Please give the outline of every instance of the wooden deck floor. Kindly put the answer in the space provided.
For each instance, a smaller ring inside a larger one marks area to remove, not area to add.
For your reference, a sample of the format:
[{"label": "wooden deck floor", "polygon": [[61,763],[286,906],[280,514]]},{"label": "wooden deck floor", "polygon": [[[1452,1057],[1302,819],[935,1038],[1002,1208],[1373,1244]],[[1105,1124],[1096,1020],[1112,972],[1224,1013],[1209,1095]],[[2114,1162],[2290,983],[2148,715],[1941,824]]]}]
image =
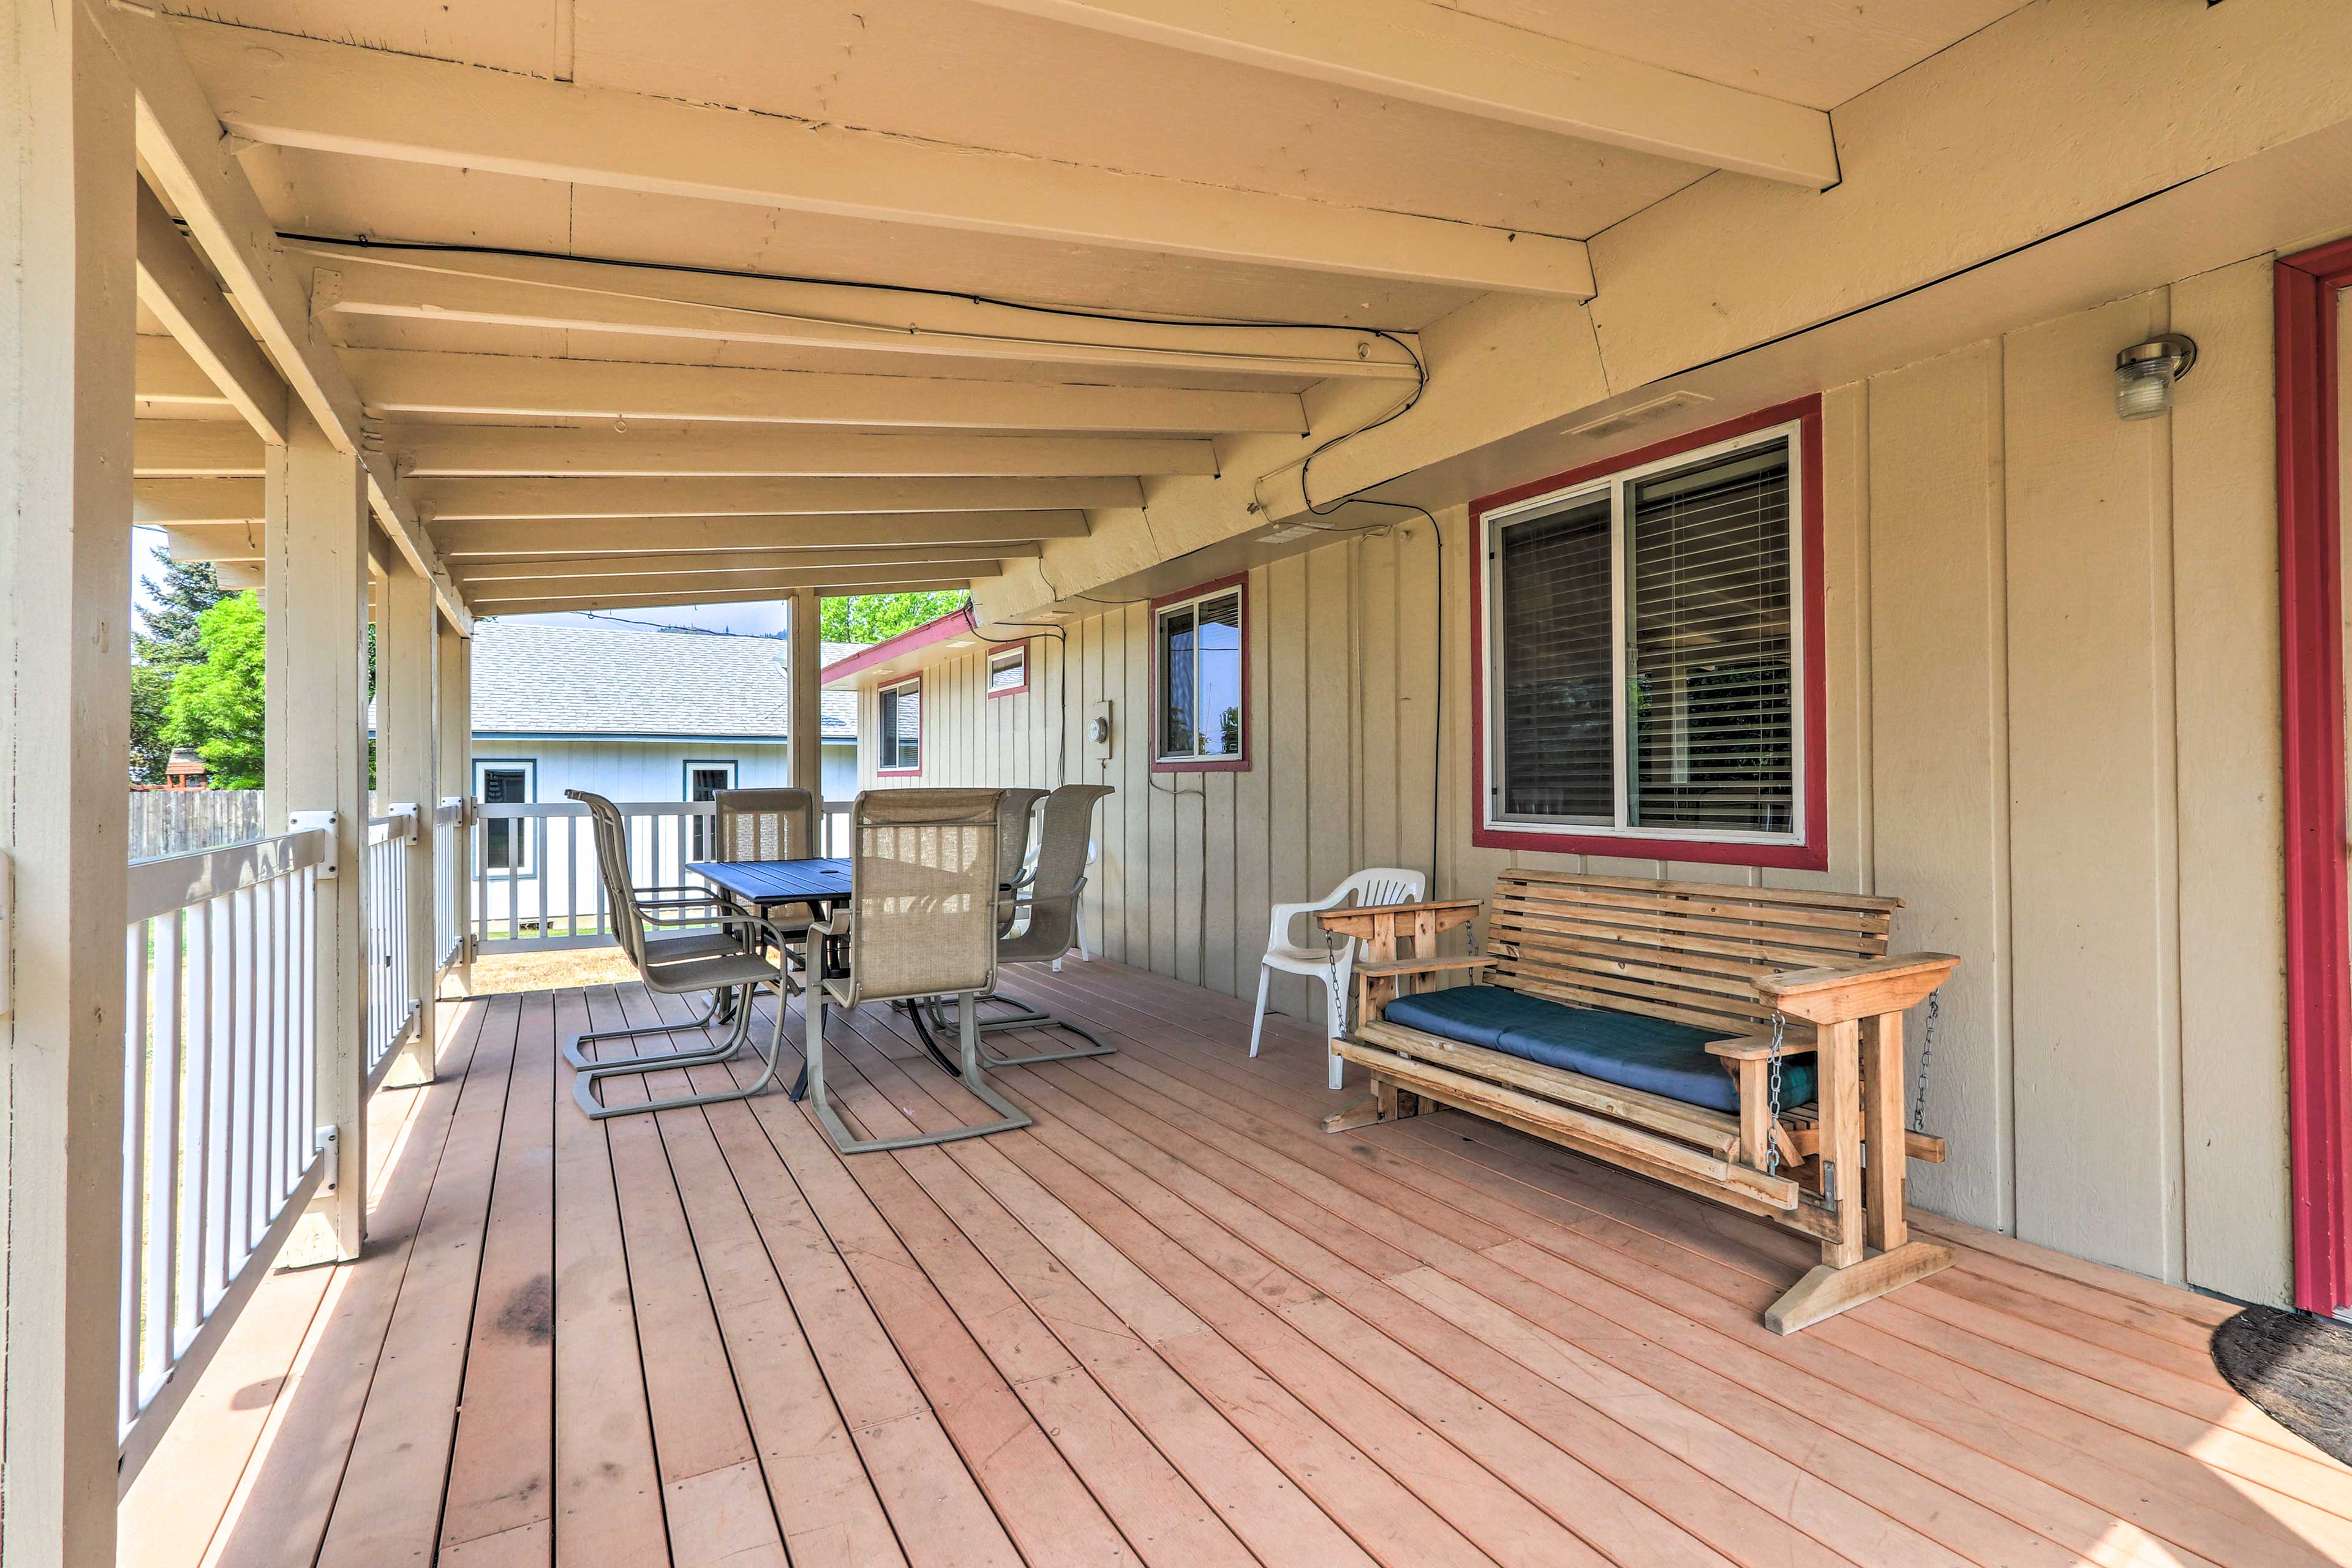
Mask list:
[{"label": "wooden deck floor", "polygon": [[[1104,962],[1007,987],[1115,1033],[1118,1057],[1002,1074],[1037,1126],[982,1142],[844,1162],[786,1098],[593,1125],[573,1112],[555,1039],[585,1022],[656,1017],[642,993],[565,992],[469,1003],[431,1088],[380,1095],[373,1242],[359,1264],[269,1279],[124,1505],[124,1562],[133,1564],[2199,1564],[2231,1568],[2352,1562],[2352,1475],[2282,1431],[2220,1383],[2202,1347],[2218,1304],[1961,1227],[1925,1222],[1966,1247],[1959,1268],[1794,1338],[1767,1334],[1759,1311],[1810,1261],[1803,1243],[1459,1115],[1326,1139],[1317,1043],[1284,1024],[1253,1063],[1240,1004]],[[951,1123],[978,1107],[916,1053],[896,1016],[868,1008],[839,1029],[841,1099],[874,1131]]]}]

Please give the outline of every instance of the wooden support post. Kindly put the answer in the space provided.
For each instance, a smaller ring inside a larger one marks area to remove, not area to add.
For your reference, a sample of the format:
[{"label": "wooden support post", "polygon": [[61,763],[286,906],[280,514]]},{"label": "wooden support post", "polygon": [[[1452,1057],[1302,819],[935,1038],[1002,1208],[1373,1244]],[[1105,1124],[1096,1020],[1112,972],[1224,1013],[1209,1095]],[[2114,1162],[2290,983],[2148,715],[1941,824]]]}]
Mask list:
[{"label": "wooden support post", "polygon": [[435,1073],[434,978],[438,954],[435,952],[436,841],[433,820],[438,785],[436,668],[439,622],[432,584],[394,551],[388,554],[379,605],[377,632],[377,780],[381,800],[416,806],[417,832],[408,847],[406,918],[407,994],[419,1001],[417,1023],[385,1081],[410,1086],[430,1081]]},{"label": "wooden support post", "polygon": [[815,589],[798,589],[791,595],[787,668],[791,691],[789,763],[792,786],[808,790],[822,802],[822,651],[820,599]]},{"label": "wooden support post", "polygon": [[0,101],[10,174],[0,184],[0,847],[13,865],[14,911],[0,960],[14,980],[0,1026],[0,1253],[7,1261],[0,1328],[0,1557],[13,1568],[102,1568],[115,1560],[119,1300],[122,1210],[128,694],[134,300],[133,105],[130,84],[79,5],[19,7],[0,36]]},{"label": "wooden support post", "polygon": [[1767,1168],[1769,1159],[1769,1145],[1776,1130],[1771,1124],[1771,1108],[1769,1102],[1769,1061],[1762,1058],[1741,1058],[1736,1062],[1740,1124],[1740,1160],[1757,1170]]},{"label": "wooden support post", "polygon": [[1822,1145],[1825,1188],[1833,1197],[1838,1236],[1823,1242],[1823,1261],[1840,1268],[1859,1262],[1864,1255],[1864,1197],[1861,1152],[1863,1130],[1856,1024],[1849,1020],[1821,1026],[1817,1037]]},{"label": "wooden support post", "polygon": [[[470,637],[445,618],[437,624],[436,669],[437,799],[457,798],[469,804],[473,794],[471,738]],[[460,952],[456,970],[461,991],[469,994],[472,988],[472,831],[470,811],[453,838],[456,860],[454,931]],[[437,951],[433,957],[436,968],[448,954]]]},{"label": "wooden support post", "polygon": [[365,1177],[364,1051],[367,986],[362,887],[369,805],[364,672],[369,563],[365,472],[357,457],[338,450],[304,408],[289,410],[289,444],[265,452],[268,553],[265,807],[274,831],[284,831],[292,813],[333,811],[341,875],[317,884],[313,988],[316,1005],[316,1125],[335,1130],[337,1160],[311,1208],[327,1231],[307,1222],[289,1246],[289,1262],[357,1258],[363,1238]]},{"label": "wooden support post", "polygon": [[1896,1012],[1870,1016],[1861,1021],[1864,1120],[1863,1131],[1868,1163],[1864,1191],[1866,1197],[1866,1242],[1871,1248],[1883,1251],[1901,1247],[1908,1240],[1905,1205],[1907,1159],[1903,1097],[1904,1079],[1903,1014]]}]

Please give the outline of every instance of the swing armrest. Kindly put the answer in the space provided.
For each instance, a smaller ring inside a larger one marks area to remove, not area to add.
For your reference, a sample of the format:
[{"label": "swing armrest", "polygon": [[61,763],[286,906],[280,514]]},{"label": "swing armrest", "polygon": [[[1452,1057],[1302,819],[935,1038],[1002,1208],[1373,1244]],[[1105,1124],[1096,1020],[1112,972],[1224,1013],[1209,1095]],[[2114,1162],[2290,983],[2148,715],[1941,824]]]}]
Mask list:
[{"label": "swing armrest", "polygon": [[[1719,1058],[1736,1061],[1768,1060],[1773,1053],[1772,1035],[1767,1032],[1759,1034],[1710,1042],[1706,1047],[1706,1051]],[[1802,1036],[1790,1032],[1780,1041],[1780,1053],[1783,1058],[1813,1053],[1818,1047],[1810,1034]]]},{"label": "swing armrest", "polygon": [[1801,1018],[1819,1025],[1832,1025],[1905,1010],[1923,1000],[1946,981],[1961,962],[1955,954],[1918,952],[1876,959],[1853,964],[1788,971],[1758,978],[1754,983],[1760,998],[1791,1018]]}]

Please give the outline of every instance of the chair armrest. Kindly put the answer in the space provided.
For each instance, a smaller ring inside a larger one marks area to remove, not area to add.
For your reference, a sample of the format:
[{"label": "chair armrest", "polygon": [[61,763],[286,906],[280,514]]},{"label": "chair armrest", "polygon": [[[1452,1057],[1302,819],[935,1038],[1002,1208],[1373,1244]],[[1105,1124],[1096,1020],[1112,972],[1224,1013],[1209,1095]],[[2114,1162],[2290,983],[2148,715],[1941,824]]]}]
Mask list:
[{"label": "chair armrest", "polygon": [[1346,889],[1318,900],[1273,904],[1271,910],[1272,920],[1270,934],[1270,945],[1282,946],[1290,945],[1288,939],[1292,923],[1298,917],[1336,907],[1346,895]]},{"label": "chair armrest", "polygon": [[839,937],[847,935],[851,928],[851,910],[845,906],[836,908],[824,921],[812,921],[805,929],[808,935],[814,937]]},{"label": "chair armrest", "polygon": [[1879,958],[1853,964],[1787,971],[1759,978],[1754,983],[1760,997],[1785,1014],[1821,1025],[1831,1025],[1905,1010],[1925,999],[1956,970],[1960,961],[1958,956],[1930,952]]},{"label": "chair armrest", "polygon": [[[1769,1060],[1774,1051],[1771,1034],[1766,1033],[1711,1042],[1706,1046],[1706,1051],[1722,1058],[1733,1060]],[[1784,1037],[1780,1046],[1780,1053],[1783,1058],[1802,1054],[1811,1054],[1817,1050],[1816,1041],[1810,1037]]]}]

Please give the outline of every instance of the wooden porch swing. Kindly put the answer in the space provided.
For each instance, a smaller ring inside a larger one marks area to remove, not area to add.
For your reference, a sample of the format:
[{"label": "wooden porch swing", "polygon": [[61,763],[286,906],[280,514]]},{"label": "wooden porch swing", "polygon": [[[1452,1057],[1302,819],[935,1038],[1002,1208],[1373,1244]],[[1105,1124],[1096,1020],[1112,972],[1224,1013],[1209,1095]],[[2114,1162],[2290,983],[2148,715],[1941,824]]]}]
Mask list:
[{"label": "wooden porch swing", "polygon": [[[1885,954],[1896,899],[1512,868],[1497,879],[1484,955],[1439,956],[1437,938],[1476,919],[1478,900],[1339,910],[1317,917],[1334,936],[1359,936],[1357,1027],[1332,1048],[1370,1073],[1371,1097],[1322,1123],[1335,1132],[1418,1114],[1424,1102],[1458,1109],[1819,1238],[1823,1259],[1765,1313],[1773,1332],[1790,1333],[1952,1264],[1948,1247],[1908,1237],[1905,1206],[1906,1159],[1943,1160],[1944,1141],[1905,1124],[1903,1012],[1929,996],[1958,966],[1948,953]],[[1437,973],[1468,970],[1485,984],[1426,991]]]}]

